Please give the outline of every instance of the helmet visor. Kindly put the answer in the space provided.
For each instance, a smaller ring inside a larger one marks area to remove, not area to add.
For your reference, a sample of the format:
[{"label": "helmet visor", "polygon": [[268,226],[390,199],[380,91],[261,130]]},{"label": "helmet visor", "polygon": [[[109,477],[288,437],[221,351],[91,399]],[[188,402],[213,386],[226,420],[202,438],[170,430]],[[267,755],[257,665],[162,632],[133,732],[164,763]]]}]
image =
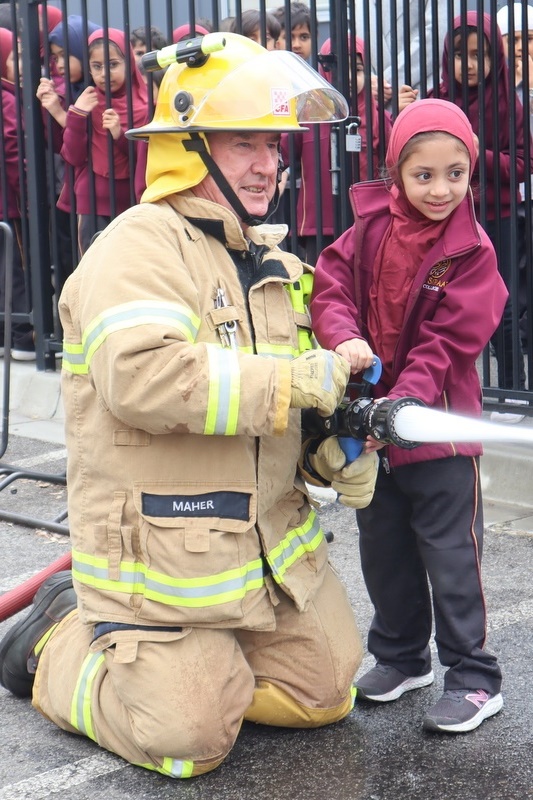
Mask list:
[{"label": "helmet visor", "polygon": [[197,108],[189,108],[186,121],[177,111],[175,121],[181,127],[206,129],[238,129],[247,128],[272,130],[295,129],[302,125],[343,120],[349,115],[347,100],[302,59],[294,53],[287,51],[269,51],[254,57],[222,77],[212,90],[206,93]]}]

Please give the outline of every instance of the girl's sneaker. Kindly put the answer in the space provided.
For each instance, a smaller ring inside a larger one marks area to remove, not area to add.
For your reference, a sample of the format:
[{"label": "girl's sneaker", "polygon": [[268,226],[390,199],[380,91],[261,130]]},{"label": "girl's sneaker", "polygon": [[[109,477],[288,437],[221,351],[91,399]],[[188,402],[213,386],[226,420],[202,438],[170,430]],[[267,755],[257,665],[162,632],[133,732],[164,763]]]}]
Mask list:
[{"label": "girl's sneaker", "polygon": [[407,676],[392,666],[383,664],[378,664],[359,679],[356,679],[354,683],[357,690],[356,698],[377,702],[389,702],[397,699],[406,692],[430,685],[434,679],[434,674],[432,670],[424,675],[414,676]]},{"label": "girl's sneaker", "polygon": [[487,718],[499,712],[503,706],[503,698],[501,694],[492,695],[481,689],[476,690],[446,690],[440,699],[429,711],[424,719],[423,726],[427,731],[454,733],[467,732],[475,729]]}]

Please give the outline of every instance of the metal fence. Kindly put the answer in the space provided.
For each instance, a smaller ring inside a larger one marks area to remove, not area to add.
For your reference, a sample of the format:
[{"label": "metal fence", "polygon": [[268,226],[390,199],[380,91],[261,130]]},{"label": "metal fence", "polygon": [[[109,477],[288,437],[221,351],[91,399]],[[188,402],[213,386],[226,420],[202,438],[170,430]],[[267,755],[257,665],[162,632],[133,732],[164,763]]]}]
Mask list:
[{"label": "metal fence", "polygon": [[[64,282],[80,258],[75,185],[79,172],[60,157],[62,129],[35,96],[42,77],[56,82],[66,109],[75,99],[74,75],[57,75],[57,65],[50,57],[47,33],[60,10],[63,20],[76,13],[83,17],[85,35],[90,21],[105,29],[105,51],[109,57],[108,28],[120,28],[128,40],[139,26],[147,30],[147,48],[174,41],[177,27],[186,36],[199,24],[205,29],[247,32],[251,9],[258,12],[259,39],[266,45],[272,44],[270,32],[283,24],[287,49],[300,47],[296,34],[308,25],[308,61],[342,91],[350,102],[352,117],[325,134],[317,130],[311,133],[312,168],[301,159],[296,140],[288,142],[287,154],[289,170],[284,200],[276,215],[289,224],[290,232],[285,246],[312,261],[325,245],[349,227],[352,221],[347,189],[353,182],[378,176],[383,162],[389,128],[411,87],[418,97],[443,96],[444,42],[450,31],[447,68],[451,75],[459,63],[466,75],[469,62],[469,13],[490,14],[486,41],[480,24],[474,29],[475,51],[488,54],[489,70],[483,57],[478,59],[475,97],[452,79],[445,95],[467,110],[480,140],[480,156],[474,187],[478,217],[495,244],[501,271],[511,293],[504,321],[479,363],[485,403],[494,408],[506,398],[533,401],[527,378],[533,373],[532,195],[530,178],[532,158],[530,105],[533,101],[533,81],[527,55],[531,8],[523,2],[515,15],[514,3],[428,0],[309,1],[306,8],[286,0],[188,0],[51,0],[42,3],[12,0],[0,5],[0,25],[18,29],[14,71],[20,218],[15,220],[4,209],[4,220],[18,228],[23,256],[27,298],[24,310],[17,309],[14,319],[31,321],[35,332],[37,369],[55,369],[62,337],[56,304]],[[98,214],[97,183],[89,145],[86,166],[89,208],[84,216],[85,233],[95,233],[121,210],[111,190],[108,214]],[[138,154],[131,143],[128,149],[130,203],[140,196],[135,171]],[[302,185],[313,200],[314,227],[302,225]],[[503,7],[498,20],[514,47],[508,47],[505,69],[501,62],[496,14]],[[2,129],[0,191],[5,198],[8,171],[6,137]],[[152,115],[157,91],[157,76],[147,75],[147,114]],[[126,75],[129,121],[133,121],[132,82]],[[86,35],[81,57],[84,75],[90,76]],[[355,92],[355,76],[364,75],[364,90]],[[64,49],[67,60],[75,46],[66,36]],[[114,186],[114,165],[109,157],[110,184]],[[105,86],[112,106],[110,77]],[[273,23],[269,12],[276,12],[277,26]],[[56,203],[63,190],[62,210]]]}]

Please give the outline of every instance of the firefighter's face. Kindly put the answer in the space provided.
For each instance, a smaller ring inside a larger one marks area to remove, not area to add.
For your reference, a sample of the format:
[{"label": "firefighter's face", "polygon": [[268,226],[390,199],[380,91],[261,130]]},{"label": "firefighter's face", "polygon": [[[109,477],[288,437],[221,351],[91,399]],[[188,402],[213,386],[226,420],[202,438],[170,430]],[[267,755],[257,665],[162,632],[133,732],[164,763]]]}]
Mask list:
[{"label": "firefighter's face", "polygon": [[[277,176],[279,143],[280,137],[279,133],[216,132],[207,134],[211,155],[231,187],[247,211],[253,216],[262,216],[267,213],[269,205],[275,193]],[[210,200],[233,210],[211,175],[207,175],[193,191],[196,195]]]}]

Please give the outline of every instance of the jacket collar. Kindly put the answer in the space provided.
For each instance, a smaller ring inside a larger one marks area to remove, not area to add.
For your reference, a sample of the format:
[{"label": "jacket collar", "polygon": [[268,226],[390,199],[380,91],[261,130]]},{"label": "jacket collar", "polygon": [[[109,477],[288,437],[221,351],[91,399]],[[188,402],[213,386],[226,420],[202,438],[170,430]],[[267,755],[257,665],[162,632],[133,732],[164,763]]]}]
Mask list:
[{"label": "jacket collar", "polygon": [[[474,204],[470,189],[467,195],[461,204],[455,211],[449,225],[445,229],[440,244],[443,256],[447,258],[453,258],[480,245],[481,239],[475,215]],[[350,198],[355,217],[364,220],[377,214],[383,214],[387,212],[389,207],[389,194],[387,182],[382,180],[357,183],[350,188]]]},{"label": "jacket collar", "polygon": [[256,246],[264,246],[270,249],[279,244],[287,233],[287,225],[273,225],[265,224],[248,228],[245,235],[242,229],[238,219],[232,211],[218,204],[203,198],[199,198],[189,191],[185,191],[165,198],[177,211],[206,233],[212,235],[232,250],[249,250],[249,240],[253,241]]}]

